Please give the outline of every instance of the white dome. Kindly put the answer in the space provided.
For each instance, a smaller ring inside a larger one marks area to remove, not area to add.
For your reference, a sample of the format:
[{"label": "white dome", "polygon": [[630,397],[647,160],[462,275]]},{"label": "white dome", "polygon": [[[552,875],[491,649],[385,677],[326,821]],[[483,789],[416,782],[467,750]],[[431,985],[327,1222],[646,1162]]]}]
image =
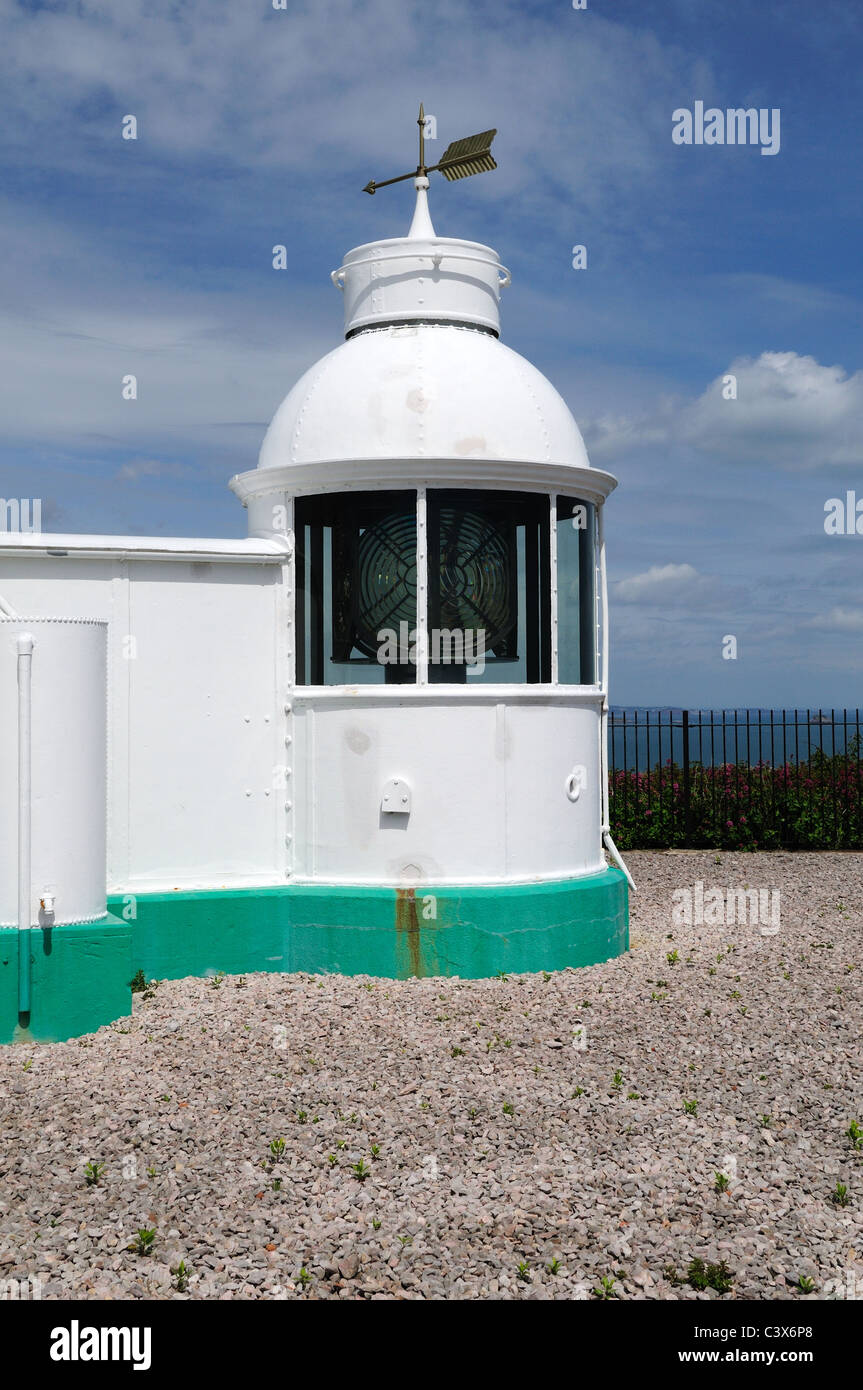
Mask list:
[{"label": "white dome", "polygon": [[486,331],[449,324],[420,323],[363,330],[325,356],[298,381],[276,412],[264,439],[257,468],[261,469],[350,459],[477,458],[590,467],[581,434],[562,397],[537,369]]}]

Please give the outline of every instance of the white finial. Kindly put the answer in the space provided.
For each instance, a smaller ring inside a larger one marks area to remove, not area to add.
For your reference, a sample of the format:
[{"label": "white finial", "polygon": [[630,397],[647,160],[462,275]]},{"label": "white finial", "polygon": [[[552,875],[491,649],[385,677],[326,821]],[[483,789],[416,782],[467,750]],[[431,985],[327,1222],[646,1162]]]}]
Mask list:
[{"label": "white finial", "polygon": [[429,179],[424,176],[418,176],[413,180],[417,195],[416,204],[412,221],[407,238],[423,240],[435,239],[436,235],[431,219],[428,206],[427,191],[429,187]]}]

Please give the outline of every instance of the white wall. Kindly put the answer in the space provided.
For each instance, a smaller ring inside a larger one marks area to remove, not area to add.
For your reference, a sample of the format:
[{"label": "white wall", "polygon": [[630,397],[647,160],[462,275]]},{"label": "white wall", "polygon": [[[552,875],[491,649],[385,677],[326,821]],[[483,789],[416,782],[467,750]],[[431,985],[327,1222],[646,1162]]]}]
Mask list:
[{"label": "white wall", "polygon": [[[284,763],[287,621],[285,573],[282,563],[209,560],[93,558],[71,552],[64,556],[0,555],[0,595],[23,616],[87,616],[108,620],[109,739],[108,744],[108,891],[285,881],[285,794],[277,789],[276,767]],[[14,691],[1,695],[3,718]]]},{"label": "white wall", "polygon": [[[296,754],[294,877],[299,881],[391,883],[451,882],[457,884],[560,878],[602,870],[599,759],[599,696],[556,697],[537,693],[414,694],[397,700],[360,688],[353,697],[295,694],[293,720]],[[381,812],[384,783],[395,777],[409,782],[412,808],[408,817]],[[567,796],[567,780],[576,765],[584,767],[584,786],[575,802]]]}]

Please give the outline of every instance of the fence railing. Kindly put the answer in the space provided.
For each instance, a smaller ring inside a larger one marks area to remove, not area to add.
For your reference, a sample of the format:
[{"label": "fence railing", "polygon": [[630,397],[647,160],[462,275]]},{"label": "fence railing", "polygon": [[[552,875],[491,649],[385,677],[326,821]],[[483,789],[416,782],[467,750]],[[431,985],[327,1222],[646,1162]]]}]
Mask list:
[{"label": "fence railing", "polygon": [[619,848],[863,849],[863,729],[860,710],[749,710],[613,709],[609,712],[610,827]]}]

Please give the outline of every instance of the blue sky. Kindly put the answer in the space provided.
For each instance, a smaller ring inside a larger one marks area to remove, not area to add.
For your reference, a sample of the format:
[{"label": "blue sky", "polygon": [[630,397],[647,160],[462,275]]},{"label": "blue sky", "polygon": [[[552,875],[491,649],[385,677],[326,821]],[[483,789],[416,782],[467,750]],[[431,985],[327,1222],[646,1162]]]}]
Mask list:
[{"label": "blue sky", "polygon": [[[302,370],[340,340],[342,304],[328,277],[349,246],[407,229],[410,184],[365,197],[361,187],[413,163],[417,101],[438,119],[438,144],[496,124],[498,172],[431,191],[436,230],[494,244],[514,278],[502,302],[503,338],[551,377],[580,422],[593,462],[621,479],[608,508],[615,704],[850,706],[860,704],[863,672],[863,537],[824,534],[824,503],[852,489],[863,499],[863,373],[860,300],[863,197],[859,158],[863,8],[846,0],[670,0],[513,3],[509,0],[290,0],[284,12],[267,0],[0,2],[0,160],[0,496],[41,497],[46,530],[216,536],[244,534],[246,516],[226,485],[229,475],[253,467],[268,420]],[[671,139],[673,110],[704,106],[780,108],[781,150],[771,158],[753,146],[676,146]],[[126,372],[138,376],[139,400],[123,402],[119,384]],[[289,247],[289,270],[273,271],[271,246]],[[588,269],[571,269],[572,245],[588,246]],[[120,139],[125,114],[137,115],[138,141]],[[722,660],[724,635],[737,636],[738,660]],[[738,399],[722,400],[721,380],[735,373]]]}]

